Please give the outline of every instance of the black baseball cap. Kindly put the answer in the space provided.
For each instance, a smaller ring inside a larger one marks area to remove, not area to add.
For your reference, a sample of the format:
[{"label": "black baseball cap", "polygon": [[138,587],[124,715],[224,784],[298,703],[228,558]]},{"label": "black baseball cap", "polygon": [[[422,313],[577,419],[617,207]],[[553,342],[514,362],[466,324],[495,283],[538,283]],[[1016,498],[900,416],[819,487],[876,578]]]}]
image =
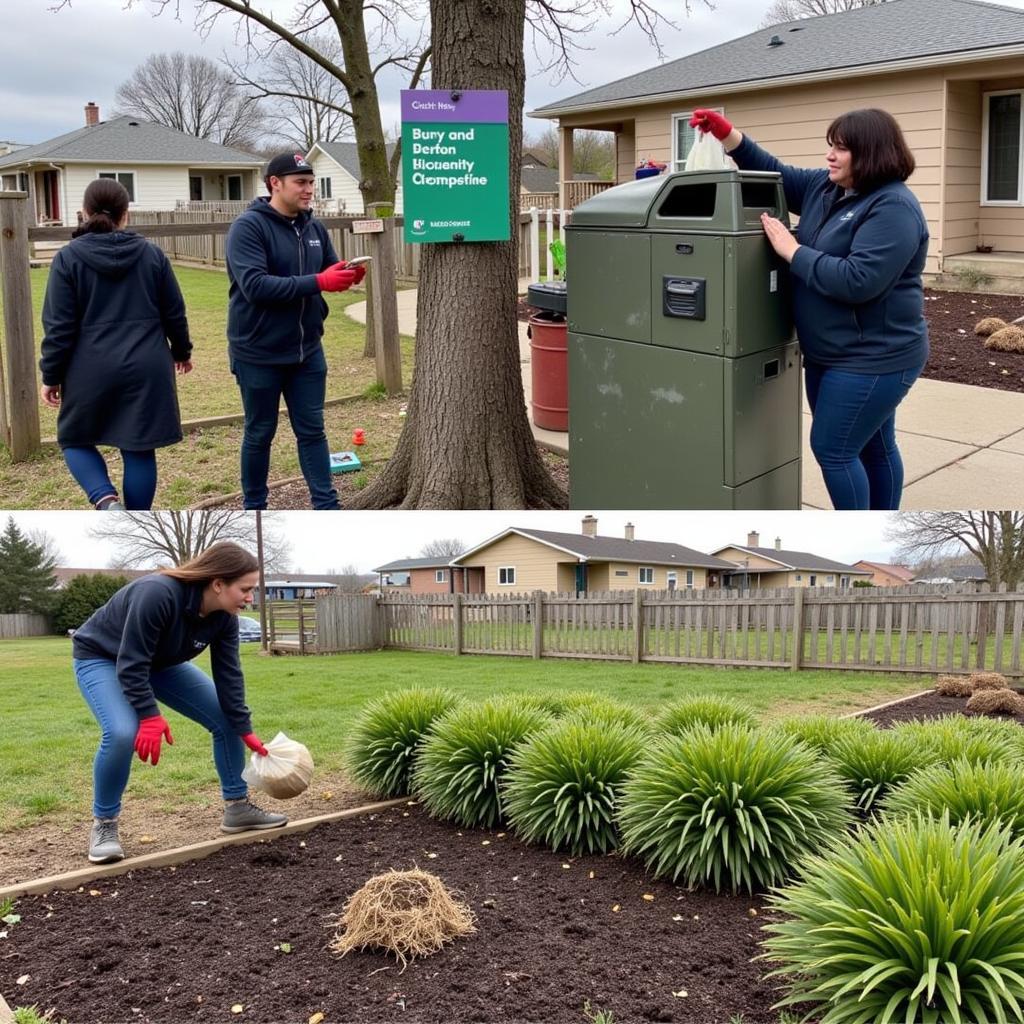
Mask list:
[{"label": "black baseball cap", "polygon": [[290,174],[314,174],[314,169],[306,160],[305,156],[300,153],[282,153],[271,158],[267,165],[264,177],[268,178],[272,176],[280,178]]}]

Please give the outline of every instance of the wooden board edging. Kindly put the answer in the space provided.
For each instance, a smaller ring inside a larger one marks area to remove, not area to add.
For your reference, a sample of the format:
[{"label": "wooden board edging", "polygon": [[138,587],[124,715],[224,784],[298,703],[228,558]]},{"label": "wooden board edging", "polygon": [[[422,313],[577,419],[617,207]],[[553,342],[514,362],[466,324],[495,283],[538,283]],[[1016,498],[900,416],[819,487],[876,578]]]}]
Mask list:
[{"label": "wooden board edging", "polygon": [[838,717],[842,718],[849,718],[861,716],[910,701],[933,692],[933,688],[906,696],[882,703],[869,708],[847,713]]},{"label": "wooden board edging", "polygon": [[269,840],[288,835],[309,831],[321,824],[375,812],[416,801],[413,797],[405,796],[298,820],[274,830],[256,830],[223,836],[189,845],[128,858],[111,864],[95,865],[60,874],[17,883],[0,888],[0,900],[40,894],[56,889],[73,889],[101,880],[145,868],[163,867],[201,859],[230,846]]}]

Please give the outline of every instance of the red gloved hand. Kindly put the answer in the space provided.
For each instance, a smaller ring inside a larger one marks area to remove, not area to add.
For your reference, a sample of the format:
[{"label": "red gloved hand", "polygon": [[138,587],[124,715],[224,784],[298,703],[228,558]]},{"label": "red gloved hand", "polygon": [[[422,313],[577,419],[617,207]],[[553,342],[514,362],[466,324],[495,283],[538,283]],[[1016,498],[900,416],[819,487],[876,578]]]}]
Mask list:
[{"label": "red gloved hand", "polygon": [[365,277],[366,273],[366,264],[357,264],[353,266],[345,265],[356,275],[353,283],[356,285],[360,284]]},{"label": "red gloved hand", "polygon": [[159,761],[162,738],[166,738],[168,744],[173,745],[173,741],[169,725],[163,716],[158,714],[140,720],[134,746],[136,752],[141,760],[145,761],[150,760],[154,767]]},{"label": "red gloved hand", "polygon": [[706,109],[695,109],[689,124],[703,133],[710,133],[721,142],[733,131],[733,124],[719,113]]},{"label": "red gloved hand", "polygon": [[249,749],[262,756],[267,756],[268,752],[266,748],[255,733],[249,733],[242,736],[242,740]]},{"label": "red gloved hand", "polygon": [[356,273],[354,269],[348,268],[344,262],[340,262],[315,275],[317,284],[321,291],[334,292],[341,292],[352,286],[356,281]]}]

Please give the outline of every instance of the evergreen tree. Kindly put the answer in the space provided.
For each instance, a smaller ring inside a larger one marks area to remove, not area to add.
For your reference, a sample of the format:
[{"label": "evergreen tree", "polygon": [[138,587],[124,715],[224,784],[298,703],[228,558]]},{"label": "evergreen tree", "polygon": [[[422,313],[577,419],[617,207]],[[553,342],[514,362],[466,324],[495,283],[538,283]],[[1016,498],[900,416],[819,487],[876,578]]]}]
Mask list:
[{"label": "evergreen tree", "polygon": [[44,545],[35,543],[18,529],[13,517],[9,517],[5,530],[0,535],[0,613],[31,613],[48,614],[53,608],[57,599],[56,579],[53,572],[55,562],[46,553]]}]

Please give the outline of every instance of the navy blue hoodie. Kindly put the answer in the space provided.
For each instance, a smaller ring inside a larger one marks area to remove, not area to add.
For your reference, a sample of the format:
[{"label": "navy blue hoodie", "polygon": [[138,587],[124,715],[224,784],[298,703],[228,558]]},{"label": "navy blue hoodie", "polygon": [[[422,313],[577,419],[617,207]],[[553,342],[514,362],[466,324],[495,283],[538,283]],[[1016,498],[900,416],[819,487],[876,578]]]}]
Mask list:
[{"label": "navy blue hoodie", "polygon": [[800,216],[796,237],[800,244],[791,264],[794,317],[804,358],[812,363],[865,373],[887,373],[922,368],[928,357],[927,328],[923,313],[922,271],[925,265],[929,237],[926,219],[916,198],[904,182],[891,182],[865,192],[847,194],[829,180],[827,169],[811,170],[784,165],[745,135],[741,144],[728,154],[741,169],[781,172],[789,209]]},{"label": "navy blue hoodie", "polygon": [[315,275],[339,261],[326,229],[305,210],[292,220],[274,210],[267,196],[256,199],[232,224],[226,239],[226,262],[230,284],[227,334],[231,359],[260,364],[300,363],[319,350],[328,307],[319,290]]},{"label": "navy blue hoodie", "polygon": [[238,620],[236,615],[219,610],[200,617],[203,586],[158,573],[138,578],[119,590],[73,634],[73,656],[77,659],[103,658],[115,661],[118,680],[130,704],[141,718],[161,714],[149,681],[151,673],[192,660],[209,646],[213,678],[220,706],[239,736],[252,732],[250,712],[245,702],[245,686],[239,658]]},{"label": "navy blue hoodie", "polygon": [[189,360],[192,349],[182,295],[166,255],[149,241],[127,230],[107,233],[88,233],[74,239],[56,254],[47,283],[42,318],[45,330],[40,362],[43,383],[61,387],[61,404],[56,433],[61,446],[111,445],[126,450],[143,451],[176,443],[182,437],[173,363]]}]

